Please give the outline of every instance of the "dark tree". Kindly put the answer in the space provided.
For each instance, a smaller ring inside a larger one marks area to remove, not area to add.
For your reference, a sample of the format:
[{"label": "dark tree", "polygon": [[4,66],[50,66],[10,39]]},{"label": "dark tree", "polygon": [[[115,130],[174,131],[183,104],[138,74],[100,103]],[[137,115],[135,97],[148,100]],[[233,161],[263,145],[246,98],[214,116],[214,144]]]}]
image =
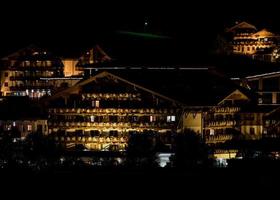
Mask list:
[{"label": "dark tree", "polygon": [[153,132],[145,132],[143,133],[134,133],[130,135],[128,143],[127,152],[127,165],[134,167],[138,166],[143,167],[149,167],[156,166],[156,134]]},{"label": "dark tree", "polygon": [[45,158],[49,160],[50,160],[58,158],[61,154],[63,150],[61,146],[55,143],[50,137],[43,135],[40,133],[32,133],[28,135],[25,141],[25,154],[32,159]]},{"label": "dark tree", "polygon": [[176,135],[175,142],[175,150],[174,165],[177,167],[196,167],[200,165],[205,164],[208,159],[208,149],[206,145],[202,140],[201,137],[191,130],[185,130],[184,133],[180,133]]}]

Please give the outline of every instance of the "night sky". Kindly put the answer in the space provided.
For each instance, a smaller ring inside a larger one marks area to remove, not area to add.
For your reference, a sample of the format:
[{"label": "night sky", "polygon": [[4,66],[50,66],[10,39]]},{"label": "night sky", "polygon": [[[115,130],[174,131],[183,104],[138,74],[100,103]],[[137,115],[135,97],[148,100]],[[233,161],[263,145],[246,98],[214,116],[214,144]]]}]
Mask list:
[{"label": "night sky", "polygon": [[[0,42],[1,46],[0,54],[3,55],[33,43],[70,52],[82,48],[90,46],[97,43],[105,44],[109,47],[111,42],[112,45],[120,45],[119,35],[115,32],[120,30],[152,33],[159,35],[169,35],[172,39],[173,47],[180,46],[179,49],[188,53],[200,51],[207,52],[217,34],[222,31],[227,27],[233,25],[235,21],[241,21],[245,20],[255,24],[260,28],[265,27],[273,31],[280,32],[279,19],[276,6],[271,2],[267,1],[262,3],[243,1],[225,1],[223,4],[216,1],[207,2],[199,1],[192,2],[188,1],[183,2],[171,1],[164,3],[160,1],[152,3],[147,1],[135,2],[106,2],[100,3],[85,1],[58,3],[54,1],[40,1],[40,3],[30,2],[19,2],[2,3],[0,12],[1,32]],[[134,41],[133,36],[126,36]],[[130,43],[127,39],[125,42]],[[145,22],[149,23],[145,26]],[[122,34],[121,38],[125,38]]]}]

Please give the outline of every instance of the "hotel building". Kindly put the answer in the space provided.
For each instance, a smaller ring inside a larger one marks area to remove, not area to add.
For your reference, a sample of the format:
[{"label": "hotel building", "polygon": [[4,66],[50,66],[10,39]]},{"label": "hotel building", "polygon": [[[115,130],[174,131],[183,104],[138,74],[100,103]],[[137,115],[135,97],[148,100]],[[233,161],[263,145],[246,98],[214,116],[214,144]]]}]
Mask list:
[{"label": "hotel building", "polygon": [[225,31],[229,36],[231,41],[232,49],[233,54],[240,54],[249,56],[255,59],[266,60],[264,61],[274,62],[277,57],[273,52],[278,48],[280,36],[271,32],[266,29],[259,30],[253,25],[246,22],[241,22],[230,28]]}]

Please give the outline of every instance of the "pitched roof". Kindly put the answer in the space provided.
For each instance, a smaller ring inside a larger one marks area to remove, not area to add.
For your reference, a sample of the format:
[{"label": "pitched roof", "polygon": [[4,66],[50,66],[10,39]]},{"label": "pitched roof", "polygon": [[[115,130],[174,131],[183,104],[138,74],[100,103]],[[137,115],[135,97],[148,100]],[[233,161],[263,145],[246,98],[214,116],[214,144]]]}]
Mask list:
[{"label": "pitched roof", "polygon": [[227,28],[227,32],[233,32],[238,29],[252,29],[257,30],[255,26],[244,21],[240,23],[239,23],[228,29]]},{"label": "pitched roof", "polygon": [[[221,101],[224,98],[237,89],[243,92],[245,89],[238,86],[229,80],[219,76],[206,69],[194,70],[196,69],[131,69],[107,71],[102,71],[90,78],[81,82],[74,86],[58,93],[47,99],[52,99],[78,90],[78,88],[95,80],[99,77],[108,76],[116,78],[118,80],[134,86],[160,97],[187,106],[208,106],[215,105]],[[247,96],[246,91],[245,94]]]},{"label": "pitched roof", "polygon": [[252,35],[255,37],[275,37],[276,35],[275,34],[271,32],[266,29],[262,29],[262,30],[257,32]]}]

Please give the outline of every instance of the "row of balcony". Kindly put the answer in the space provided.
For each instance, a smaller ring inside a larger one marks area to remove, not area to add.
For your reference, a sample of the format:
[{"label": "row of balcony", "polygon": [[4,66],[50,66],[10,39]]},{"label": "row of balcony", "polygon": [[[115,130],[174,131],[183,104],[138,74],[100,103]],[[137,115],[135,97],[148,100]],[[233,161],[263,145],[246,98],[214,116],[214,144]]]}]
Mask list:
[{"label": "row of balcony", "polygon": [[173,109],[158,109],[150,108],[152,109],[147,108],[139,109],[132,109],[112,108],[91,108],[93,109],[85,108],[53,108],[48,110],[51,115],[52,113],[57,114],[110,114],[114,113],[119,114],[131,114],[135,113],[146,114],[168,114],[173,113],[176,111]]},{"label": "row of balcony", "polygon": [[216,113],[233,113],[238,112],[240,111],[240,107],[215,107],[211,110],[214,111]]},{"label": "row of balcony", "polygon": [[82,98],[85,99],[94,99],[98,98],[107,99],[118,99],[123,98],[136,99],[140,99],[140,95],[141,96],[138,92],[138,94],[126,93],[91,93],[93,94],[88,93],[86,94],[82,94]]},{"label": "row of balcony", "polygon": [[98,129],[99,128],[120,128],[124,129],[135,128],[141,128],[145,129],[156,128],[162,129],[160,128],[172,128],[174,125],[174,123],[153,123],[155,122],[147,123],[135,123],[127,122],[129,123],[120,122],[116,123],[106,122],[108,123],[100,122],[101,123],[93,122],[48,122],[48,126],[51,127],[56,128],[54,127],[65,128],[75,128],[79,127],[82,128],[82,127],[86,128],[93,127]]},{"label": "row of balcony", "polygon": [[232,140],[233,136],[234,135],[225,134],[223,135],[213,135],[205,136],[205,139],[206,143],[216,143],[228,141],[228,140]]},{"label": "row of balcony", "polygon": [[124,137],[105,137],[107,138],[101,137],[91,137],[81,136],[77,137],[61,136],[54,136],[54,138],[56,141],[65,142],[76,142],[93,143],[127,143],[128,139]]},{"label": "row of balcony", "polygon": [[211,121],[207,123],[207,126],[210,127],[219,127],[230,126],[234,126],[238,123],[234,120],[229,120],[227,121],[225,120],[221,121]]},{"label": "row of balcony", "polygon": [[238,44],[247,45],[245,44],[255,45],[257,47],[261,45],[268,45],[270,46],[276,43],[272,42],[273,41],[233,41],[233,44],[237,45]]}]

